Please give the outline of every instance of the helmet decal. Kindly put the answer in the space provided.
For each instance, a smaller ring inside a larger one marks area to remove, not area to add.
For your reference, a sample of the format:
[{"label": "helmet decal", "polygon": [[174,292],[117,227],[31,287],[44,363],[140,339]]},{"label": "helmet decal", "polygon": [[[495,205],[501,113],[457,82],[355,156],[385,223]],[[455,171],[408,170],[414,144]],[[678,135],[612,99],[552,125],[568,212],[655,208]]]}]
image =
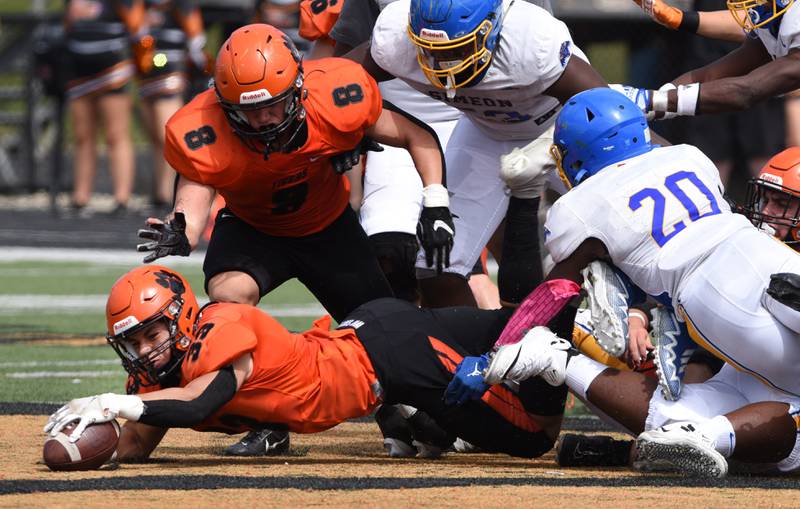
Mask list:
[{"label": "helmet decal", "polygon": [[186,290],[185,286],[182,279],[174,273],[164,270],[162,270],[155,273],[156,279],[156,283],[163,287],[171,290],[176,296],[180,298]]}]

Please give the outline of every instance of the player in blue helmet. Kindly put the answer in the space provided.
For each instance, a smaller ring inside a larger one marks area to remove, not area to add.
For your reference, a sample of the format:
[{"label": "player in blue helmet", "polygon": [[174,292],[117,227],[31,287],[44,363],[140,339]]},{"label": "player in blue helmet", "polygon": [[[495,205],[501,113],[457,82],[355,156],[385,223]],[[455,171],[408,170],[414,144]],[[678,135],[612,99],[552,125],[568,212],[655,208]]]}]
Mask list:
[{"label": "player in blue helmet", "polygon": [[579,93],[567,102],[557,117],[554,133],[554,142],[551,148],[551,152],[556,161],[560,176],[568,188],[576,186],[608,165],[651,151],[650,131],[644,115],[636,105],[623,94],[608,88],[596,88]]},{"label": "player in blue helmet", "polygon": [[409,17],[408,34],[417,49],[417,59],[421,69],[432,84],[449,90],[464,86],[470,86],[480,81],[487,71],[500,36],[504,14],[503,0],[411,0]]}]

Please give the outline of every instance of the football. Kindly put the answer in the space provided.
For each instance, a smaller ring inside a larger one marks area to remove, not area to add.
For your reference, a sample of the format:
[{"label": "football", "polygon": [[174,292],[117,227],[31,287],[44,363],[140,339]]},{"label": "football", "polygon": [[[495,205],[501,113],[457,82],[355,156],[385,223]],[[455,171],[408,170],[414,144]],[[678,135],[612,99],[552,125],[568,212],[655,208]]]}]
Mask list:
[{"label": "football", "polygon": [[77,421],[68,425],[54,437],[48,437],[44,444],[43,453],[44,462],[53,471],[76,471],[97,469],[112,457],[119,440],[120,428],[116,420],[88,426],[78,440],[72,444],[69,440],[69,436],[76,425]]}]

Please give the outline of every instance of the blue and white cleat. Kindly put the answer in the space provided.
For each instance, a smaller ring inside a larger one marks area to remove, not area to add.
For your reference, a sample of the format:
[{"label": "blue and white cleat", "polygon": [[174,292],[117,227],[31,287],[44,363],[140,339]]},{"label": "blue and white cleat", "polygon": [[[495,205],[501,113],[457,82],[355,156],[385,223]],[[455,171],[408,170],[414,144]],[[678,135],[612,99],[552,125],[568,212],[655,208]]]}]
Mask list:
[{"label": "blue and white cleat", "polygon": [[594,261],[583,271],[584,279],[583,287],[586,291],[591,317],[593,334],[599,346],[607,353],[615,357],[620,357],[627,350],[628,340],[628,323],[627,318],[630,298],[627,286],[621,277],[609,264],[599,261]]},{"label": "blue and white cleat", "polygon": [[665,399],[676,402],[679,398],[682,388],[682,381],[686,367],[692,355],[698,348],[696,343],[690,338],[686,325],[678,321],[672,308],[660,307],[652,309],[652,327],[653,335],[656,341],[655,356],[654,362],[660,388]]}]

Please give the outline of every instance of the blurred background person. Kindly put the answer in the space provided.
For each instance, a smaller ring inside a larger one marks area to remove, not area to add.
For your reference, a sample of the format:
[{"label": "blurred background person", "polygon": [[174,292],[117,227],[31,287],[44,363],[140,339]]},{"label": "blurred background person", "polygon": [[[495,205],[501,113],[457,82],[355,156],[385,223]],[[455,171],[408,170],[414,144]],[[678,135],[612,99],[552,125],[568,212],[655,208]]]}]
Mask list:
[{"label": "blurred background person", "polygon": [[113,214],[126,212],[133,187],[135,166],[133,147],[129,129],[131,113],[131,99],[126,86],[133,78],[135,70],[130,51],[130,41],[142,26],[144,11],[144,0],[67,0],[64,18],[68,55],[71,70],[66,93],[72,121],[74,144],[74,184],[71,205],[74,210],[81,211],[89,202],[92,195],[97,165],[97,141],[98,121],[103,124],[115,204]]},{"label": "blurred background person", "polygon": [[203,22],[196,0],[145,0],[146,11],[144,32],[135,45],[135,57],[138,73],[142,120],[152,147],[153,175],[152,205],[157,209],[166,209],[171,206],[175,181],[175,172],[164,159],[164,128],[168,119],[184,104],[183,95],[188,87],[188,64],[209,75],[212,59],[204,50],[206,39],[203,29]]}]

